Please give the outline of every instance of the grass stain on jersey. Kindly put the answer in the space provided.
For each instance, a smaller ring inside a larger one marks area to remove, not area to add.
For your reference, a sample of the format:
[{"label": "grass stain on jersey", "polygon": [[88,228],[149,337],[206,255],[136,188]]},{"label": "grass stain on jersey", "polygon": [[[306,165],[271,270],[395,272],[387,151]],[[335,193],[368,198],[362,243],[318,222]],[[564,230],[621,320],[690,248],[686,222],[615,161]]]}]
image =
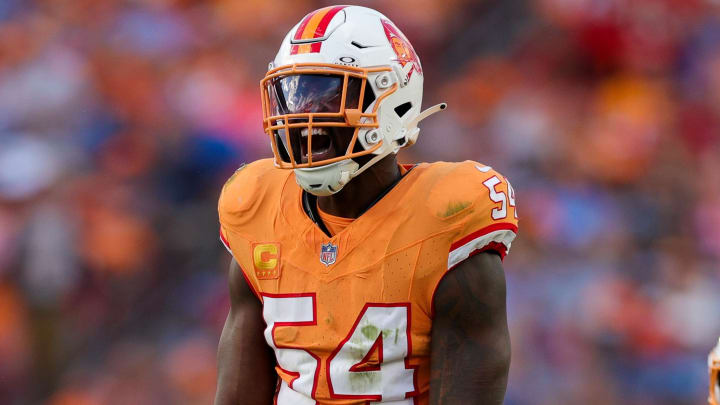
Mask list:
[{"label": "grass stain on jersey", "polygon": [[367,325],[361,328],[361,330],[362,334],[369,340],[373,340],[377,337],[379,333],[379,329],[374,325]]},{"label": "grass stain on jersey", "polygon": [[395,343],[397,343],[398,328],[393,330],[389,329],[385,329],[381,331],[379,328],[374,325],[369,324],[362,327],[361,330],[362,333],[365,338],[373,343],[376,340],[379,333],[382,333],[383,340],[385,340],[394,333],[395,335]]},{"label": "grass stain on jersey", "polygon": [[472,204],[469,202],[463,202],[451,201],[444,212],[440,212],[438,216],[445,218],[449,217],[465,209]]},{"label": "grass stain on jersey", "polygon": [[[351,344],[349,346],[351,355],[355,364],[359,363],[366,356],[380,334],[384,342],[391,342],[391,338],[395,345],[398,342],[400,329],[381,329],[372,324],[366,324],[360,328],[361,334],[350,340]],[[374,371],[367,371],[363,372],[353,372],[349,373],[350,384],[353,390],[361,391],[365,391],[379,382],[380,374]]]},{"label": "grass stain on jersey", "polygon": [[[380,329],[376,326],[371,324],[367,324],[360,329],[361,334],[350,340],[350,352],[355,364],[359,362],[365,357],[380,333],[382,333]],[[365,391],[377,383],[380,377],[379,373],[371,371],[364,372],[349,372],[350,385],[354,391]]]},{"label": "grass stain on jersey", "polygon": [[360,392],[366,391],[368,388],[376,384],[380,378],[380,374],[376,372],[368,371],[370,372],[350,372],[349,375],[350,384],[353,390],[353,391]]}]

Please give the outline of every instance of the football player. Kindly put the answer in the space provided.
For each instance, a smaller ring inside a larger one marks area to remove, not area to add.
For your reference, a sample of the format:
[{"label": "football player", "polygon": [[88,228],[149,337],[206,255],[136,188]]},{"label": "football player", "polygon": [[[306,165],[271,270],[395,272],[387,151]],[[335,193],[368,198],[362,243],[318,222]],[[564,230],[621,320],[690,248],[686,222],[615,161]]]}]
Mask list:
[{"label": "football player", "polygon": [[242,166],[225,184],[219,202],[220,238],[234,258],[229,271],[231,306],[218,348],[219,374],[215,404],[307,405],[312,404],[502,404],[511,355],[506,315],[506,287],[501,263],[518,231],[514,192],[506,178],[488,166],[475,162],[399,165],[395,157],[399,149],[417,142],[419,121],[445,107],[443,103],[422,112],[423,68],[409,41],[391,21],[375,10],[353,6],[332,6],[309,13],[287,34],[261,85],[264,125],[274,157]]},{"label": "football player", "polygon": [[709,392],[708,403],[711,405],[720,405],[720,382],[719,378],[720,366],[720,338],[718,343],[710,353],[708,357],[709,385]]}]

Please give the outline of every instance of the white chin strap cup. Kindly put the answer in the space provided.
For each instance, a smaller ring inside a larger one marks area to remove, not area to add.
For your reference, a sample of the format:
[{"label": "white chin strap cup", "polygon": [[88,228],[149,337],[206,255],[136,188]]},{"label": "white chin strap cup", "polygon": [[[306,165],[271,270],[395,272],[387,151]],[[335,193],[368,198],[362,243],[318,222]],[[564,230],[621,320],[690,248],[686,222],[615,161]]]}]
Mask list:
[{"label": "white chin strap cup", "polygon": [[348,159],[326,165],[317,167],[294,169],[295,176],[297,184],[306,191],[317,196],[326,196],[331,195],[341,190],[345,184],[349,182],[357,171],[359,166],[354,160]]},{"label": "white chin strap cup", "polygon": [[[342,189],[352,178],[357,176],[381,159],[394,151],[390,150],[386,152],[375,156],[361,168],[354,160],[348,159],[322,166],[309,168],[294,169],[297,184],[306,191],[317,196],[328,196],[336,193]],[[443,110],[447,107],[447,103],[441,103],[427,109],[422,112],[405,126],[407,132],[409,132],[406,145],[411,145],[415,143],[419,134],[418,123],[429,116]]]}]

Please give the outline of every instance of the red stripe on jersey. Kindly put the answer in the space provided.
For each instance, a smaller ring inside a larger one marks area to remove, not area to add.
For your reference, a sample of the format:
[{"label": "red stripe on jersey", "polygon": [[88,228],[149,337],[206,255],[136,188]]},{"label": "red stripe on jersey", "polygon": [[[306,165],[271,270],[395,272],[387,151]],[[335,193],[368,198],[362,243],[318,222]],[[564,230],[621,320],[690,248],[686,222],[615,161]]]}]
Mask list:
[{"label": "red stripe on jersey", "polygon": [[222,241],[225,246],[228,250],[231,250],[228,240],[226,238],[223,233],[222,228],[220,228],[219,232],[221,241]]},{"label": "red stripe on jersey", "polygon": [[509,223],[496,223],[483,228],[470,234],[455,242],[449,247],[451,252],[456,249],[477,238],[494,231],[503,230],[509,230],[517,234],[518,227],[514,225]]},{"label": "red stripe on jersey", "polygon": [[464,259],[450,268],[449,267],[448,271],[452,270],[470,258],[478,254],[490,251],[497,252],[500,256],[502,262],[507,254],[507,247],[503,243],[499,242],[490,242],[482,248],[476,249],[469,253],[468,257]]}]

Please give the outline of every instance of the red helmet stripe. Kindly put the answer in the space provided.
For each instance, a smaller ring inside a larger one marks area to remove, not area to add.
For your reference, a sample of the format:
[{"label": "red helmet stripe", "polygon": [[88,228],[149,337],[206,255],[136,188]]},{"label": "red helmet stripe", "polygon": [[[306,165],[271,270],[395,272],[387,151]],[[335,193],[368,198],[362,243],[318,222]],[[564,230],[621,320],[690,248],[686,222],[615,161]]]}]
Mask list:
[{"label": "red helmet stripe", "polygon": [[315,14],[324,10],[326,9],[318,9],[308,14],[304,17],[295,33],[294,38],[296,40],[303,39],[303,33],[304,33],[309,22]]},{"label": "red helmet stripe", "polygon": [[[319,38],[324,36],[328,26],[336,14],[347,6],[335,6],[327,12],[318,25],[316,29],[314,34],[314,38]],[[322,42],[318,42],[311,45],[311,49],[310,52],[320,52],[321,48]]]},{"label": "red helmet stripe", "polygon": [[[294,40],[320,38],[324,36],[329,25],[335,15],[347,6],[332,6],[317,10],[309,14],[303,19],[294,36]],[[291,54],[314,52],[319,52],[321,48],[322,42],[310,44],[294,45],[291,48]]]},{"label": "red helmet stripe", "polygon": [[320,38],[324,36],[328,26],[333,18],[339,11],[343,9],[348,6],[335,6],[330,8],[327,12],[322,18],[316,28],[314,32],[313,38]]},{"label": "red helmet stripe", "polygon": [[[320,9],[312,12],[308,14],[304,17],[295,33],[294,38],[295,40],[302,39],[304,33],[309,22],[315,14],[323,10],[324,9]],[[292,45],[290,54],[293,55],[298,53],[299,49],[299,45]]]}]

